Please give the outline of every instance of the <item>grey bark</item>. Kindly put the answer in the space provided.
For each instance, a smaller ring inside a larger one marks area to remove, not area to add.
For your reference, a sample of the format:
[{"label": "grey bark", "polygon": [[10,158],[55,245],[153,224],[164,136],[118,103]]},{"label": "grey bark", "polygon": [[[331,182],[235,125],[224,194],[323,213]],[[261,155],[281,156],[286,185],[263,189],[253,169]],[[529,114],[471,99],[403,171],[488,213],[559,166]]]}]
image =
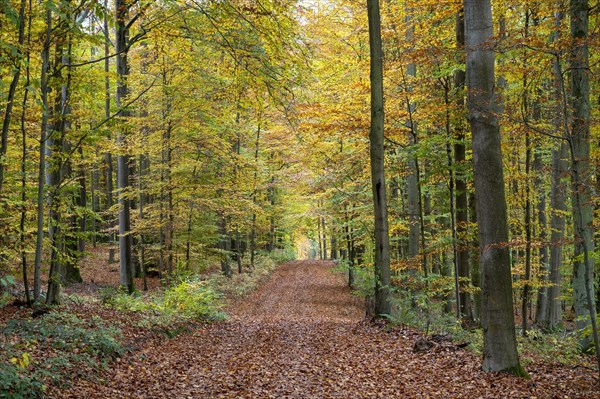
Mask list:
[{"label": "grey bark", "polygon": [[508,248],[508,234],[507,217],[500,135],[497,115],[498,107],[497,99],[494,93],[494,69],[495,55],[490,42],[493,35],[492,10],[490,0],[464,0],[465,20],[466,72],[469,106],[469,118],[473,140],[473,149],[475,188],[477,197],[477,213],[480,248],[480,261],[482,284],[482,322],[484,333],[483,363],[482,368],[486,371],[506,371],[521,375],[525,373],[520,366],[517,350],[512,297],[512,281]]},{"label": "grey bark", "polygon": [[19,11],[19,17],[18,21],[19,25],[18,36],[18,43],[15,70],[9,89],[7,96],[1,135],[0,154],[0,193],[2,193],[4,178],[5,165],[8,146],[8,135],[11,119],[16,89],[20,78],[22,66],[22,54],[21,50],[23,46],[25,37],[25,18],[26,0],[21,0]]},{"label": "grey bark", "polygon": [[[110,71],[110,61],[109,57],[110,37],[108,21],[107,15],[105,15],[103,20],[104,36],[104,51],[105,95],[105,118],[109,119],[111,114],[110,111],[111,104],[110,81],[109,73]],[[114,205],[113,196],[113,164],[112,155],[109,151],[105,156],[106,168],[106,206],[108,210]],[[114,231],[114,221],[111,212],[107,212],[109,220],[109,226],[112,230],[109,234],[109,250],[108,263],[110,264],[115,263],[115,256],[116,234]],[[108,11],[108,0],[104,0],[104,8]]]},{"label": "grey bark", "polygon": [[[455,195],[457,243],[456,260],[459,278],[460,294],[459,293],[461,315],[464,320],[473,321],[473,311],[469,294],[466,290],[470,276],[469,249],[465,237],[467,231],[466,226],[468,222],[468,217],[467,210],[468,206],[467,199],[467,180],[465,174],[466,151],[465,140],[465,133],[463,121],[458,121],[455,127],[454,161],[457,166],[456,179],[456,191]],[[456,92],[456,104],[461,109],[465,108],[464,96],[465,78],[465,71],[457,70],[454,74],[454,85]],[[456,16],[456,41],[459,48],[464,49],[464,12],[461,10]]]},{"label": "grey bark", "polygon": [[43,252],[44,224],[44,194],[46,167],[46,144],[48,133],[48,115],[49,111],[48,100],[48,75],[52,28],[52,12],[49,6],[46,10],[46,30],[43,49],[41,54],[42,66],[40,81],[40,89],[42,106],[41,135],[40,139],[37,202],[37,231],[35,256],[34,265],[34,301],[37,302],[41,299],[41,267]]},{"label": "grey bark", "polygon": [[[581,330],[591,327],[593,340],[600,370],[600,351],[596,321],[596,310],[594,293],[594,261],[591,255],[594,250],[593,229],[592,188],[590,162],[590,105],[589,58],[588,51],[589,7],[588,0],[570,0],[570,19],[572,46],[569,61],[570,70],[571,107],[573,111],[570,140],[571,157],[572,206],[574,230],[573,295],[577,329]],[[590,344],[590,336],[581,335],[580,344],[585,350]]]},{"label": "grey bark", "polygon": [[[120,126],[116,136],[119,149],[117,164],[117,184],[119,209],[118,213],[119,231],[119,249],[120,283],[129,293],[133,293],[135,289],[133,278],[131,243],[130,212],[130,202],[127,196],[127,191],[130,187],[129,178],[129,159],[126,148],[125,120]],[[117,79],[116,106],[120,109],[128,93],[127,77],[129,73],[128,54],[128,39],[129,5],[127,0],[115,0],[116,20],[117,29],[116,34],[116,57]],[[126,120],[130,115],[130,111],[126,109],[121,109],[118,116]]]},{"label": "grey bark", "polygon": [[390,314],[391,308],[389,299],[390,277],[389,232],[388,225],[384,159],[384,129],[383,76],[383,55],[381,39],[379,0],[367,0],[369,28],[370,63],[371,101],[370,151],[372,187],[374,208],[375,274],[375,316],[386,315]]}]

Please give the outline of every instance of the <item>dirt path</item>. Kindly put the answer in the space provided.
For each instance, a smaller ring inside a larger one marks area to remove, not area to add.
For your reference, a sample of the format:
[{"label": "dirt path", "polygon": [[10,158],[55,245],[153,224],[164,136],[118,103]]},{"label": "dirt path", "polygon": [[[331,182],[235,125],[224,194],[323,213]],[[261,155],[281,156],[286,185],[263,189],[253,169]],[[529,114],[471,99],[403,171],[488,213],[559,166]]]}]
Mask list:
[{"label": "dirt path", "polygon": [[359,300],[351,296],[343,281],[343,276],[331,272],[331,262],[290,262],[277,270],[268,283],[231,311],[232,316],[229,321],[208,326],[192,334],[173,339],[156,347],[148,347],[122,360],[105,376],[103,385],[79,380],[64,397],[109,398],[329,398],[504,398],[534,398],[594,397],[598,393],[590,384],[589,374],[565,369],[551,370],[556,380],[541,379],[531,367],[532,381],[518,380],[505,375],[491,375],[479,371],[479,359],[465,351],[437,350],[421,354],[411,352],[416,333],[406,330],[396,329],[388,331],[361,321],[364,311]]}]

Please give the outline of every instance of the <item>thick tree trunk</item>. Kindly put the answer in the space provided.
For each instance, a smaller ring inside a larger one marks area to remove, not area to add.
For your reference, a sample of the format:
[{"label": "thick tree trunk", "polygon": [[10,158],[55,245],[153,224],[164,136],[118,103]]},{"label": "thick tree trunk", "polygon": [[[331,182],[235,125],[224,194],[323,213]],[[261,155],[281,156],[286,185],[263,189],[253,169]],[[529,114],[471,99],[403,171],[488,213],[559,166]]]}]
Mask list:
[{"label": "thick tree trunk", "polygon": [[490,0],[464,0],[467,61],[466,68],[469,104],[469,118],[473,139],[473,149],[475,188],[477,197],[477,213],[481,253],[480,260],[482,279],[482,321],[484,332],[483,371],[506,371],[519,375],[526,374],[520,365],[517,351],[512,298],[512,281],[508,248],[508,229],[501,147],[497,111],[497,100],[494,94],[494,69],[495,55],[490,41],[493,35],[492,10]]},{"label": "thick tree trunk", "polygon": [[573,295],[577,329],[582,330],[591,326],[593,334],[581,335],[580,343],[584,349],[589,347],[592,337],[600,367],[600,352],[596,319],[596,310],[594,293],[594,260],[592,254],[594,250],[593,229],[593,214],[591,194],[592,190],[590,162],[590,94],[588,48],[588,30],[589,8],[588,0],[570,0],[570,11],[572,47],[569,60],[570,70],[571,107],[573,111],[573,116],[570,139],[571,151],[572,207],[573,214],[574,232]]},{"label": "thick tree trunk", "polygon": [[384,160],[384,119],[383,86],[383,54],[382,49],[379,4],[379,0],[367,0],[369,28],[370,62],[371,102],[370,153],[372,185],[374,208],[375,240],[375,316],[389,315],[391,311],[389,294],[390,284],[390,269],[389,238]]}]

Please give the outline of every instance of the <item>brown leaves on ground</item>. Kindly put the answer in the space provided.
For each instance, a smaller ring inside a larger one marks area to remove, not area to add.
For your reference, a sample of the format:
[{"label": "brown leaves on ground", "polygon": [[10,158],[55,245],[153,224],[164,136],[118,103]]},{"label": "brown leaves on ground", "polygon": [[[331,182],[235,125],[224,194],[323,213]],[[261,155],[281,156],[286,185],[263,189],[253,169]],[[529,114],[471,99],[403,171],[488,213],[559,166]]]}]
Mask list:
[{"label": "brown leaves on ground", "polygon": [[597,398],[600,393],[593,371],[580,368],[571,369],[556,365],[542,364],[527,367],[532,380],[517,379],[509,375],[485,373],[479,370],[480,360],[477,356],[452,346],[437,345],[428,352],[413,353],[413,345],[419,336],[413,330],[389,329],[362,320],[364,312],[361,302],[345,287],[342,276],[331,272],[332,263],[304,261],[285,264],[276,271],[268,283],[230,311],[232,316],[229,321],[205,326],[191,334],[164,341],[153,340],[139,351],[132,353],[114,364],[111,371],[103,375],[100,382],[77,380],[69,391],[52,391],[50,397],[79,398],[381,398]]}]

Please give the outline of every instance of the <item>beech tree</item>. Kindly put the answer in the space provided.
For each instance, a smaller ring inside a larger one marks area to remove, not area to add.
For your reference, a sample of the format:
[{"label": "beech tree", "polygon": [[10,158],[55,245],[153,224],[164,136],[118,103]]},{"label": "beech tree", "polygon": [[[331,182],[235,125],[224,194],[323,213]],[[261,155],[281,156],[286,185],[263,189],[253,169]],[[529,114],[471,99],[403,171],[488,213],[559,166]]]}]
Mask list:
[{"label": "beech tree", "polygon": [[588,40],[589,8],[588,0],[570,0],[570,17],[572,48],[569,58],[570,68],[570,77],[571,105],[573,112],[573,119],[569,139],[571,158],[572,204],[575,245],[573,272],[573,293],[575,313],[577,320],[577,327],[582,330],[589,325],[593,334],[582,335],[581,343],[583,348],[588,348],[592,337],[600,368],[600,345],[598,341],[598,336],[594,290],[594,261],[591,255],[594,250],[593,229],[592,223],[593,219],[591,195],[590,140],[590,98]]},{"label": "beech tree", "polygon": [[390,270],[389,237],[387,214],[387,200],[385,179],[384,152],[383,144],[384,138],[383,67],[383,56],[381,40],[379,0],[367,0],[369,27],[371,98],[370,156],[375,225],[375,315],[386,315],[390,313],[389,291],[390,287]]},{"label": "beech tree", "polygon": [[484,331],[483,367],[484,371],[508,371],[517,375],[526,374],[520,365],[517,351],[512,296],[512,281],[508,248],[508,231],[501,146],[497,112],[498,106],[495,88],[492,10],[490,0],[464,0],[466,63],[466,73],[469,107],[469,119],[473,141],[473,151],[475,186],[477,198],[477,213],[480,248],[480,264],[482,279],[482,323]]}]

